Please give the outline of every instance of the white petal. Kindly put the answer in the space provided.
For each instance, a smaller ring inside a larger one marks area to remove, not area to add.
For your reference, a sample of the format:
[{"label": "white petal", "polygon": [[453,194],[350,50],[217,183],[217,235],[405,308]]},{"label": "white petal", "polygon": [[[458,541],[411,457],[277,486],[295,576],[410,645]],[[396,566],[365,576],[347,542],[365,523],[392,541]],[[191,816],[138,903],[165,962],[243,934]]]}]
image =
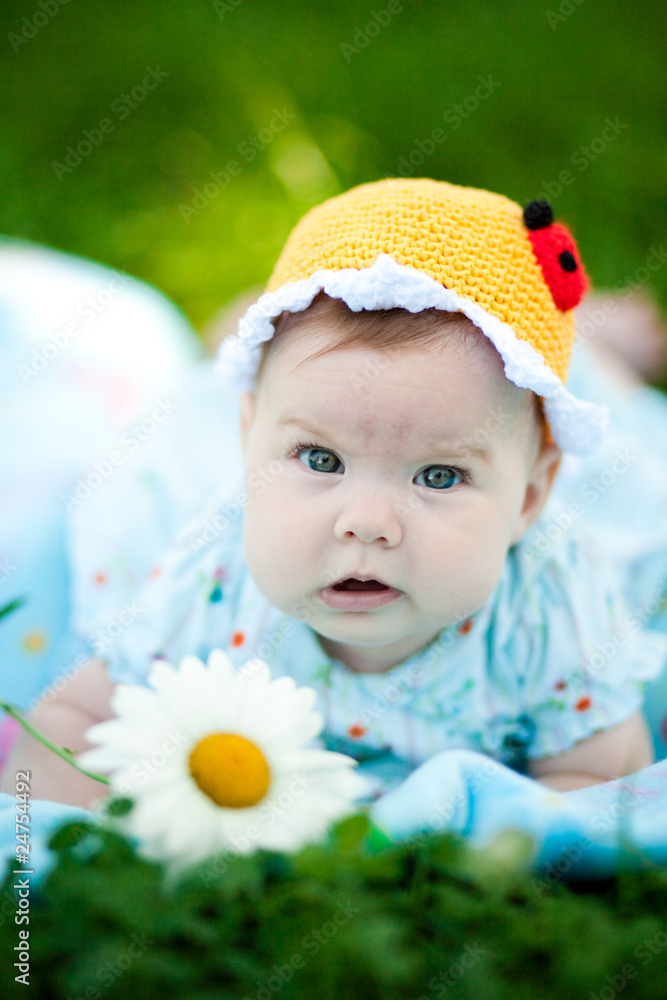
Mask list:
[{"label": "white petal", "polygon": [[[272,681],[267,664],[256,659],[236,673],[228,657],[221,650],[213,650],[205,666],[197,657],[185,657],[177,669],[162,660],[154,664],[149,680],[151,687],[119,685],[114,702],[119,717],[90,728],[88,738],[98,746],[80,758],[83,763],[111,769],[113,786],[122,791],[129,789],[136,803],[127,819],[145,854],[183,865],[223,850],[244,854],[263,847],[291,851],[323,836],[332,821],[352,811],[354,799],[366,794],[367,782],[351,771],[355,761],[343,755],[306,747],[322,729],[322,718],[313,708],[317,696],[312,688],[297,688],[293,678],[285,677]],[[246,809],[219,808],[199,789],[189,773],[188,758],[194,743],[210,732],[236,732],[254,741],[264,751],[273,775],[269,792],[257,805]]]},{"label": "white petal", "polygon": [[243,692],[245,701],[251,702],[270,685],[271,681],[270,667],[263,661],[259,660],[251,661],[252,668],[248,673],[243,673],[243,667],[237,674],[237,681]]},{"label": "white petal", "polygon": [[121,684],[116,687],[112,696],[112,707],[116,715],[130,721],[151,721],[156,725],[160,725],[162,721],[167,719],[158,694],[154,691],[142,685],[127,685]]},{"label": "white petal", "polygon": [[338,752],[309,748],[278,755],[274,767],[281,772],[288,770],[299,771],[324,771],[332,769],[344,769],[357,767],[357,763],[353,758]]},{"label": "white petal", "polygon": [[312,740],[321,732],[322,724],[322,718],[320,714],[315,712],[310,712],[306,715],[282,718],[273,717],[268,719],[260,717],[255,720],[248,721],[243,728],[248,737],[263,747],[271,755],[290,753]]},{"label": "white petal", "polygon": [[225,684],[231,684],[235,673],[233,665],[229,657],[221,649],[216,649],[211,651],[208,658],[207,665],[212,674],[216,680]]}]

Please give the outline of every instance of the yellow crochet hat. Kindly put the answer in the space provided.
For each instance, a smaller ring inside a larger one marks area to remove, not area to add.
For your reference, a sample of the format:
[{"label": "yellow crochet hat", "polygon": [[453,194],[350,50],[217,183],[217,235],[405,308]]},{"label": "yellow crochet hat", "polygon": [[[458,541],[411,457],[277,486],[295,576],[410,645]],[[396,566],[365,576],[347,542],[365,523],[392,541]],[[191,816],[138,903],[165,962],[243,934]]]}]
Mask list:
[{"label": "yellow crochet hat", "polygon": [[223,343],[220,361],[252,385],[263,343],[274,335],[273,320],[285,310],[296,312],[306,309],[320,291],[344,301],[352,310],[402,308],[415,312],[430,308],[463,312],[494,344],[505,362],[505,374],[511,381],[540,395],[553,439],[562,449],[582,453],[596,448],[608,423],[608,409],[577,399],[564,387],[575,333],[572,310],[582,298],[587,282],[574,241],[565,227],[555,222],[549,204],[535,200],[524,208],[499,194],[425,179],[392,179],[359,186],[318,206],[305,215],[292,232],[277,263],[266,292],[241,320],[238,336]]}]

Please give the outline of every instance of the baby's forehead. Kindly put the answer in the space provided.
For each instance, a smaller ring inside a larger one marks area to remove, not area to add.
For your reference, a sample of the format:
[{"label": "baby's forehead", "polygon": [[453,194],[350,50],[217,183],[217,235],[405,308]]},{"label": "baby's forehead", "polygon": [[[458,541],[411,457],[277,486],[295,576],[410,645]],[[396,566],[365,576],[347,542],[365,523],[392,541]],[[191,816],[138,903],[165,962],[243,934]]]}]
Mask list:
[{"label": "baby's forehead", "polygon": [[320,293],[305,311],[284,314],[276,320],[274,336],[263,345],[260,372],[271,357],[289,348],[292,353],[300,353],[304,356],[330,355],[340,350],[355,348],[368,351],[442,353],[444,349],[486,355],[496,367],[502,360],[490,340],[461,312],[449,312],[432,308],[413,313],[401,308],[353,311],[343,302]]},{"label": "baby's forehead", "polygon": [[[410,360],[418,356],[446,379],[453,366],[484,373],[488,384],[498,393],[518,403],[528,390],[521,390],[505,376],[503,359],[489,338],[462,313],[431,309],[414,314],[402,309],[380,310],[353,312],[341,301],[319,295],[308,309],[300,313],[283,315],[277,324],[274,338],[264,345],[260,378],[271,359],[279,358],[282,363],[274,366],[279,379],[291,375],[295,367],[319,358],[322,366],[335,369],[339,362],[340,352],[357,350],[361,363],[376,369],[377,376],[386,366],[388,357]],[[372,370],[365,373],[366,380],[371,381]]]},{"label": "baby's forehead", "polygon": [[[518,415],[536,402],[532,391],[519,388],[505,376],[503,360],[490,340],[465,316],[428,310],[429,316],[408,314],[403,310],[378,311],[359,316],[346,308],[333,310],[329,306],[291,317],[280,325],[262,379],[269,375],[270,393],[276,406],[273,413],[282,413],[304,397],[317,408],[336,414],[339,401],[345,412],[372,419],[372,407],[377,401],[395,398],[397,417],[409,422],[424,406],[438,406],[438,394],[455,397],[463,425],[484,423],[490,413],[502,411],[502,430],[509,432]],[[401,391],[421,379],[424,383],[424,394]],[[463,418],[466,411],[470,413],[468,421]]]}]

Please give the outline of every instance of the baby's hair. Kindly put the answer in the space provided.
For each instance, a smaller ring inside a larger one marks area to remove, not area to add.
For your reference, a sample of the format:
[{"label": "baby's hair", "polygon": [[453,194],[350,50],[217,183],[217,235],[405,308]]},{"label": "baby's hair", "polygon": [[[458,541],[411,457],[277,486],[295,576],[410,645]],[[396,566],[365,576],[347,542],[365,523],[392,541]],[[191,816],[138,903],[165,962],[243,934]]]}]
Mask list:
[{"label": "baby's hair", "polygon": [[454,337],[461,346],[477,340],[481,333],[462,313],[428,309],[413,314],[402,308],[353,311],[341,300],[331,298],[321,291],[307,309],[299,313],[283,312],[274,322],[275,333],[273,339],[264,344],[257,374],[259,380],[272,347],[279,337],[297,328],[305,330],[324,323],[338,335],[334,345],[315,353],[314,357],[339,349],[362,347],[370,349],[385,349],[410,344],[434,345],[442,341],[443,335]]},{"label": "baby's hair", "polygon": [[[310,329],[325,326],[336,333],[335,343],[312,354],[313,358],[341,349],[360,348],[375,350],[399,348],[408,344],[429,347],[437,346],[445,337],[465,354],[475,350],[483,349],[488,338],[463,314],[431,308],[415,313],[400,308],[353,311],[341,300],[331,298],[321,291],[308,308],[298,313],[284,311],[274,322],[275,333],[273,338],[263,344],[256,378],[259,383],[272,349],[282,336],[294,330],[306,332]],[[507,398],[517,416],[529,408],[534,412],[541,439],[547,428],[540,398],[529,390],[521,390],[507,379]]]}]

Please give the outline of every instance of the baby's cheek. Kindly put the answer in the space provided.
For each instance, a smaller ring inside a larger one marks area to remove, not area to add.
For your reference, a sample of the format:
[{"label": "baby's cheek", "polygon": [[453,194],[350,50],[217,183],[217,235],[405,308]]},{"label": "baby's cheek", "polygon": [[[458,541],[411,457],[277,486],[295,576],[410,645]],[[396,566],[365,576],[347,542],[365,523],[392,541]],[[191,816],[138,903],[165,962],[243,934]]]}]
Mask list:
[{"label": "baby's cheek", "polygon": [[285,606],[292,598],[297,589],[299,551],[298,521],[295,510],[268,492],[248,505],[244,529],[244,549],[246,564],[250,573],[260,590],[269,601],[282,610],[290,611]]},{"label": "baby's cheek", "polygon": [[434,560],[445,569],[439,573],[442,585],[448,588],[456,613],[455,617],[463,617],[481,607],[492,594],[501,577],[507,552],[506,538],[501,526],[493,517],[490,511],[480,511],[476,517],[468,519],[458,525],[452,525],[452,531],[438,545],[431,545],[431,566]]},{"label": "baby's cheek", "polygon": [[248,506],[246,510],[244,529],[244,549],[246,564],[255,581],[263,591],[275,573],[274,567],[280,565],[280,534],[276,530],[276,522],[274,510],[264,497],[257,497]]}]

